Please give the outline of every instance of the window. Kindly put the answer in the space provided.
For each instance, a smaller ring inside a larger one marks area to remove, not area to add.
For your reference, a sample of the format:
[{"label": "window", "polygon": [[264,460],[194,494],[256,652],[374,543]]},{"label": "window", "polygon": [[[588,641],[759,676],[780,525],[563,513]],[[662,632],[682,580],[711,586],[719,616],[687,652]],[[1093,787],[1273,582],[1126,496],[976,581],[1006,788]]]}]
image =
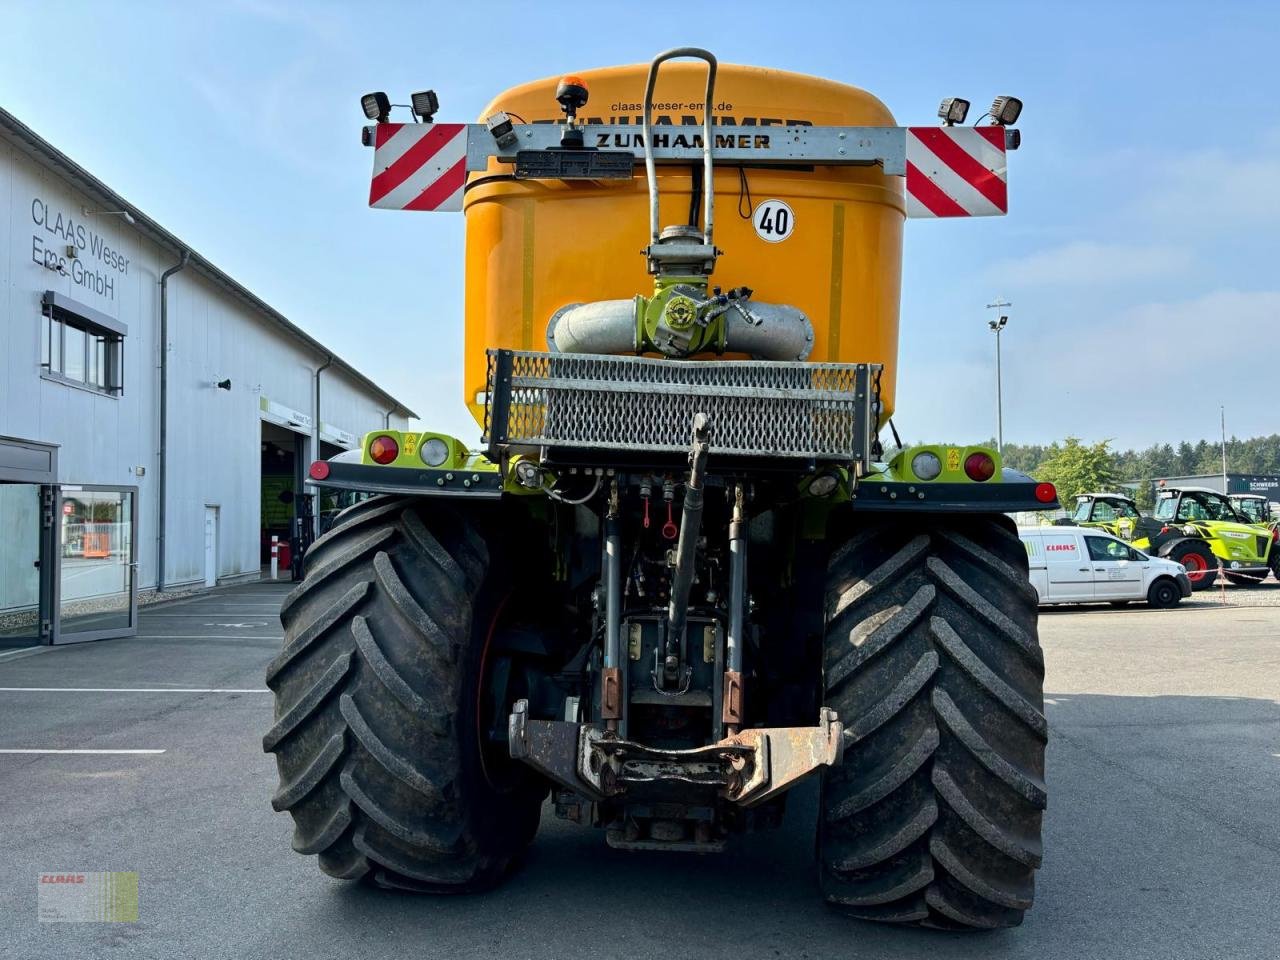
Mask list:
[{"label": "window", "polygon": [[1089,536],[1086,540],[1091,559],[1095,561],[1115,561],[1131,559],[1132,552],[1128,546],[1117,540],[1103,537]]},{"label": "window", "polygon": [[1211,492],[1196,491],[1192,493],[1183,493],[1177,513],[1177,519],[1181,521],[1236,521],[1235,512],[1230,503],[1223,495]]},{"label": "window", "polygon": [[41,366],[43,374],[49,378],[81,386],[110,395],[123,393],[123,351],[126,327],[112,318],[49,290],[44,296],[40,320]]}]

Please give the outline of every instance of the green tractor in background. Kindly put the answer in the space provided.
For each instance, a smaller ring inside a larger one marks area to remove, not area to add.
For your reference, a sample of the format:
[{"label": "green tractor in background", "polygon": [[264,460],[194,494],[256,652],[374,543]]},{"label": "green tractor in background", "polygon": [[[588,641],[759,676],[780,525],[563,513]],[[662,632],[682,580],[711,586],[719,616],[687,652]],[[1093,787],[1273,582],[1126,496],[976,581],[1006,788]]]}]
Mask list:
[{"label": "green tractor in background", "polygon": [[1194,591],[1213,586],[1219,566],[1231,583],[1250,587],[1264,581],[1269,571],[1280,571],[1280,547],[1276,547],[1277,533],[1250,523],[1222,493],[1198,486],[1160,489],[1152,516],[1143,516],[1132,498],[1118,493],[1091,493],[1078,496],[1076,511],[1068,523],[1102,528],[1148,553],[1181,563],[1186,569]]},{"label": "green tractor in background", "polygon": [[1229,499],[1236,510],[1248,523],[1274,530],[1280,527],[1280,520],[1275,517],[1272,510],[1271,501],[1265,495],[1250,493],[1229,494]]}]

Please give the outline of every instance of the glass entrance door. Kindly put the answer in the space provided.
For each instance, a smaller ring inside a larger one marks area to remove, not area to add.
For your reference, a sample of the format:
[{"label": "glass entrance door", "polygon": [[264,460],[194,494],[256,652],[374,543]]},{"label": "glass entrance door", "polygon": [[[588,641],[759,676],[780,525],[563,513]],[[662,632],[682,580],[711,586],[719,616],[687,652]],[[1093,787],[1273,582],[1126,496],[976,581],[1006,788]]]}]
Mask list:
[{"label": "glass entrance door", "polygon": [[58,619],[54,634],[56,642],[71,642],[129,635],[136,632],[136,491],[132,488],[63,485],[60,498],[58,548],[59,554]]},{"label": "glass entrance door", "polygon": [[41,643],[41,560],[41,486],[37,484],[13,483],[0,483],[0,649]]}]

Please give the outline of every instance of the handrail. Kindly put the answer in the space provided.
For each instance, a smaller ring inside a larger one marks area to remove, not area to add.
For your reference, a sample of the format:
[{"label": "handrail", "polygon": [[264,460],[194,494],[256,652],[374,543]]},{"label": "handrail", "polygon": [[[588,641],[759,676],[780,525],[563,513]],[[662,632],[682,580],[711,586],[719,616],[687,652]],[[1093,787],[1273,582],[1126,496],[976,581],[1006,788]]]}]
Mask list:
[{"label": "handrail", "polygon": [[704,212],[703,243],[708,246],[712,245],[714,195],[712,149],[712,109],[717,62],[715,56],[704,49],[689,47],[680,47],[658,54],[651,63],[647,77],[643,107],[643,129],[644,153],[650,208],[651,244],[657,244],[660,235],[659,214],[659,197],[650,131],[652,101],[659,65],[665,61],[677,58],[691,58],[704,60],[708,65],[707,82],[704,105],[703,142],[703,180]]}]

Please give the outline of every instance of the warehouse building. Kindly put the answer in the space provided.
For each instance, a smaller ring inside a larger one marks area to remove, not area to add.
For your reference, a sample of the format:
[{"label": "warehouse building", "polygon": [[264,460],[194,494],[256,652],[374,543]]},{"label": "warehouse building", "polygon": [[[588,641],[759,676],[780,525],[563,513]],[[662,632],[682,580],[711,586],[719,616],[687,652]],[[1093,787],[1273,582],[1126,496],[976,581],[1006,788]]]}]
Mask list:
[{"label": "warehouse building", "polygon": [[1198,486],[1229,494],[1255,494],[1267,497],[1275,506],[1280,507],[1280,475],[1260,475],[1229,472],[1225,474],[1197,475],[1155,478],[1151,482],[1158,487],[1171,487]]},{"label": "warehouse building", "polygon": [[403,428],[413,412],[9,114],[0,109],[0,646],[121,636],[135,629],[138,595],[258,577],[272,538],[315,528],[314,514],[337,504],[314,502],[304,481],[309,461],[356,447],[363,432],[381,427]]}]

